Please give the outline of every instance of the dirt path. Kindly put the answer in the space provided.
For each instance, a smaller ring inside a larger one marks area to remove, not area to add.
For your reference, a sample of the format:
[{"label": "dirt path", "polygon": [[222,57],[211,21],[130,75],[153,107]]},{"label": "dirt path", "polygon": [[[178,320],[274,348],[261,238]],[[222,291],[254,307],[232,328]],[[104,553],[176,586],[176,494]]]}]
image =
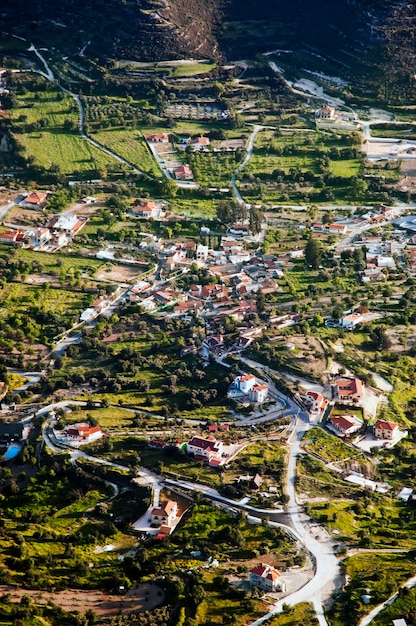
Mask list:
[{"label": "dirt path", "polygon": [[0,595],[9,594],[12,602],[20,602],[22,596],[29,596],[34,604],[46,605],[51,602],[67,611],[77,611],[83,614],[90,609],[98,615],[104,617],[109,617],[125,613],[141,612],[152,609],[161,604],[164,599],[164,593],[160,587],[150,584],[144,584],[132,588],[124,595],[112,595],[97,591],[81,591],[77,589],[71,589],[52,593],[44,591],[23,589],[5,585],[0,585]]}]

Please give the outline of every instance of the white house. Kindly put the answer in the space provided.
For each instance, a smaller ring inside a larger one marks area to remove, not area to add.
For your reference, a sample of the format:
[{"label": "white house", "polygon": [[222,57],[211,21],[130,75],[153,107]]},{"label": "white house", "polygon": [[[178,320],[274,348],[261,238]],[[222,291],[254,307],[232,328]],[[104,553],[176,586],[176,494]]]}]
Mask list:
[{"label": "white house", "polygon": [[67,437],[71,438],[84,443],[89,443],[97,440],[103,438],[103,432],[99,426],[91,426],[86,423],[81,423],[70,426],[66,429],[66,433]]},{"label": "white house", "polygon": [[244,374],[239,376],[235,379],[234,384],[243,394],[248,394],[253,387],[254,387],[256,383],[256,379],[254,375],[250,374]]},{"label": "white house", "polygon": [[358,325],[364,322],[364,319],[362,315],[358,313],[352,313],[343,317],[339,320],[339,325],[343,328],[347,329],[348,330],[352,330]]},{"label": "white house", "polygon": [[250,389],[249,393],[249,397],[252,402],[260,404],[264,403],[267,399],[268,395],[268,384],[256,384]]},{"label": "white house", "polygon": [[178,506],[176,501],[169,500],[165,500],[157,507],[153,508],[151,515],[151,524],[154,526],[160,526],[164,525],[171,526],[177,515],[178,510]]},{"label": "white house", "polygon": [[196,260],[198,261],[205,262],[207,259],[209,250],[208,246],[199,244],[196,249]]},{"label": "white house", "polygon": [[261,563],[250,570],[249,575],[249,584],[269,592],[280,591],[285,591],[286,587],[279,571],[271,565]]}]

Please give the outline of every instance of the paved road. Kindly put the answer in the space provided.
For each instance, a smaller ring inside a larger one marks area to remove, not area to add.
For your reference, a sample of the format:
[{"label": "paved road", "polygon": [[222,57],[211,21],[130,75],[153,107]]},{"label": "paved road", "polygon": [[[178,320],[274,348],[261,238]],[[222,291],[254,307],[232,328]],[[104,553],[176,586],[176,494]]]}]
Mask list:
[{"label": "paved road", "polygon": [[17,204],[23,199],[23,196],[18,196],[18,197],[11,201],[7,204],[2,206],[0,206],[0,221],[4,219],[9,211]]},{"label": "paved road", "polygon": [[11,368],[7,369],[10,374],[17,375],[23,377],[27,381],[22,385],[14,390],[13,393],[18,393],[27,389],[31,386],[39,382],[42,377],[46,375],[46,370],[44,370],[37,372],[23,370]]},{"label": "paved road", "polygon": [[239,165],[236,169],[231,179],[231,184],[233,189],[234,195],[238,203],[243,205],[249,208],[251,206],[245,202],[240,193],[236,185],[236,179],[239,173],[247,164],[250,160],[253,152],[254,147],[254,143],[257,135],[265,127],[261,125],[254,125],[253,131],[248,142],[246,155],[243,161]]}]

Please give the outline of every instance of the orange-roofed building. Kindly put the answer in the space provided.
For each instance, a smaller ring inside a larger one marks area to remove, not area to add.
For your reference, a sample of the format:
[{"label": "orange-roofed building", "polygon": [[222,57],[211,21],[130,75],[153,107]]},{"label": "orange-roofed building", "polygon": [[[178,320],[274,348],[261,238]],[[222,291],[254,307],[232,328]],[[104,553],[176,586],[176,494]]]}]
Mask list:
[{"label": "orange-roofed building", "polygon": [[374,437],[381,439],[393,440],[398,431],[398,425],[391,421],[378,419],[374,426]]},{"label": "orange-roofed building", "polygon": [[356,416],[350,415],[339,415],[330,418],[329,422],[338,433],[342,436],[347,437],[360,429],[364,425]]},{"label": "orange-roofed building", "polygon": [[356,378],[352,378],[340,377],[335,380],[336,393],[339,400],[348,401],[359,400],[363,397],[364,393],[364,386],[361,380]]},{"label": "orange-roofed building", "polygon": [[173,522],[177,516],[178,508],[177,502],[172,500],[165,500],[157,507],[153,508],[151,515],[151,525],[160,527],[164,526],[171,527]]},{"label": "orange-roofed building", "polygon": [[271,592],[278,591],[285,591],[286,586],[279,571],[271,565],[261,563],[252,568],[249,573],[249,582],[251,586],[257,587],[265,591]]},{"label": "orange-roofed building", "polygon": [[43,192],[32,192],[32,193],[25,197],[25,203],[35,206],[38,208],[44,208],[46,204],[47,198],[47,194]]}]

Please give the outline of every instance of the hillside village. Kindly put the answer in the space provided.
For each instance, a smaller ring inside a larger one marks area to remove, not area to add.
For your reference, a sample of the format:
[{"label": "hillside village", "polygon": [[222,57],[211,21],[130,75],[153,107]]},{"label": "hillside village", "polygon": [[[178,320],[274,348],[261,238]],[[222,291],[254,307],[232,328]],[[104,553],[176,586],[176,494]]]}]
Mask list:
[{"label": "hillside village", "polygon": [[[399,121],[389,112],[354,104],[353,86],[317,70],[304,70],[300,79],[280,49],[247,62],[109,63],[105,70],[106,96],[97,66],[83,52],[65,60],[55,48],[45,51],[32,45],[19,53],[19,67],[0,73],[0,222],[0,472],[4,549],[0,559],[2,605],[16,622],[34,608],[47,626],[102,624],[189,626],[227,623],[245,626],[296,624],[365,626],[373,610],[398,626],[410,625],[413,619],[416,485],[415,478],[416,228],[413,124],[406,109]],[[57,118],[68,146],[47,163]],[[40,596],[54,589],[52,614]],[[320,58],[305,52],[313,68]],[[75,92],[81,79],[86,92]]]}]

